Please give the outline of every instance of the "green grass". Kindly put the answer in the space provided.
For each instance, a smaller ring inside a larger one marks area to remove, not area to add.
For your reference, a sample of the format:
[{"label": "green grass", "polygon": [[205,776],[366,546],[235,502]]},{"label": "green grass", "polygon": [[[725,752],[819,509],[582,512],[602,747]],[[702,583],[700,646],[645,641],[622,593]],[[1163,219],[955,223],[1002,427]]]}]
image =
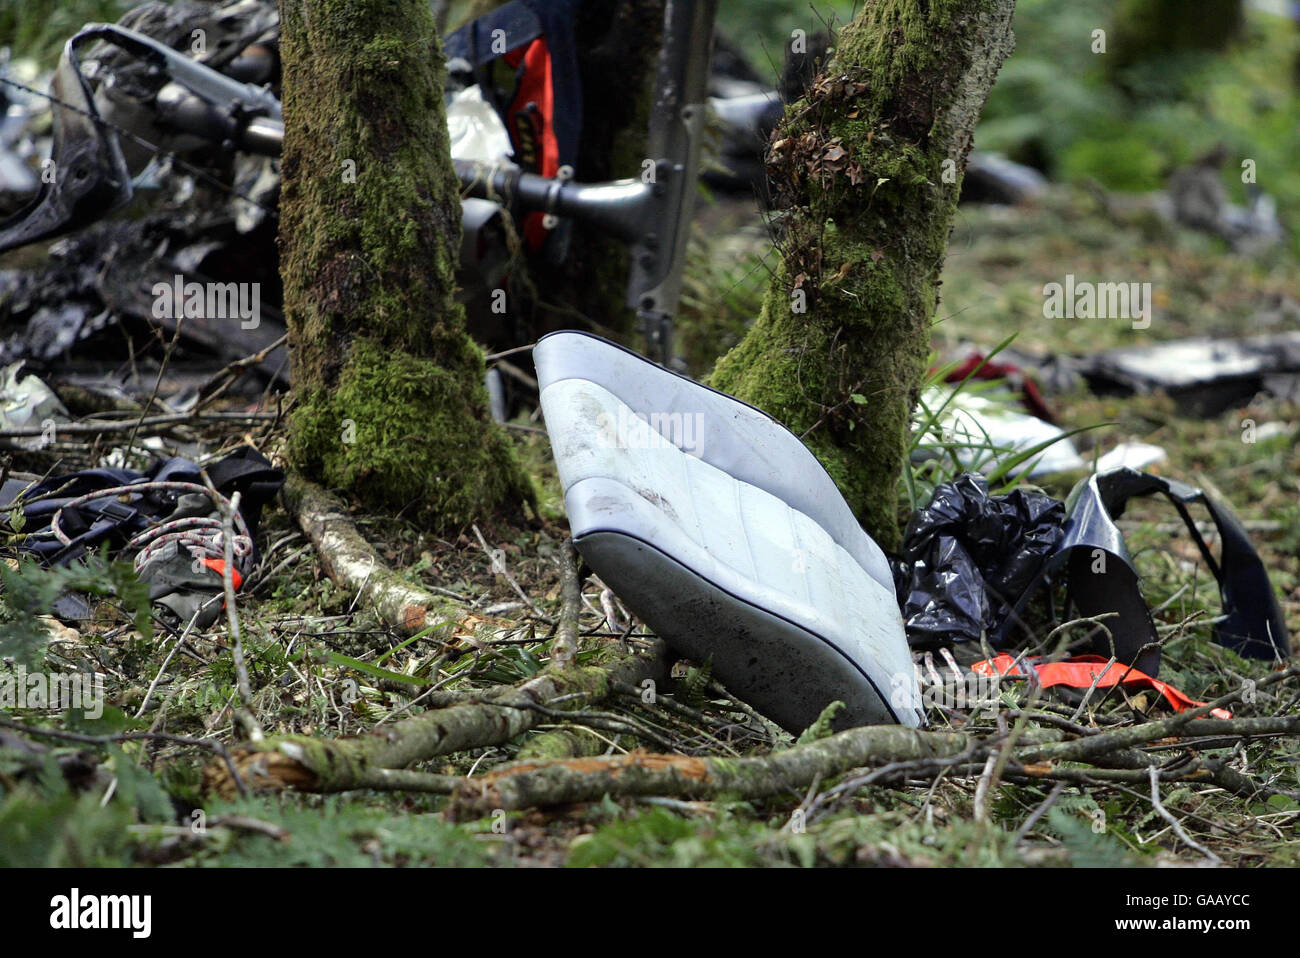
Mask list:
[{"label": "green grass", "polygon": [[0,48],[8,47],[14,59],[32,58],[43,69],[53,68],[65,42],[87,22],[114,22],[130,9],[138,4],[129,0],[17,0],[0,5]]},{"label": "green grass", "polygon": [[1232,199],[1240,204],[1247,198],[1241,175],[1241,160],[1255,160],[1258,187],[1276,197],[1284,222],[1294,222],[1300,213],[1300,167],[1293,161],[1300,146],[1300,98],[1293,84],[1293,65],[1300,50],[1300,35],[1289,21],[1249,9],[1243,35],[1223,54],[1175,54],[1150,58],[1125,74],[1138,95],[1130,97],[1115,87],[1106,54],[1093,54],[1089,40],[1093,28],[1113,29],[1114,0],[1080,0],[1066,5],[1044,0],[1018,0],[1015,21],[1017,50],[1002,68],[977,130],[976,145],[1044,168],[1051,177],[1069,182],[1094,182],[1114,191],[1146,191],[1161,188],[1170,172],[1224,143],[1231,155],[1221,174]]},{"label": "green grass", "polygon": [[[601,866],[1155,865],[1195,861],[1140,796],[1109,788],[1068,788],[1023,842],[1015,834],[1049,794],[1047,784],[1006,782],[990,796],[987,821],[974,822],[974,778],[949,774],[933,786],[864,786],[800,829],[793,826],[802,791],[753,802],[613,802],[511,816],[503,829],[491,819],[450,825],[439,797],[362,792],[328,798],[298,794],[221,804],[204,798],[199,778],[210,753],[173,742],[102,748],[45,739],[43,756],[0,748],[0,864],[55,865],[546,865]],[[1251,259],[1230,254],[1218,240],[1164,226],[1146,209],[1085,186],[1063,186],[1025,209],[962,207],[952,239],[934,334],[937,356],[948,359],[1013,340],[1015,350],[1080,353],[1194,335],[1237,335],[1266,330],[1257,317],[1281,298],[1300,299],[1295,256],[1288,248]],[[263,522],[265,541],[285,543],[269,560],[286,563],[273,580],[240,604],[256,709],[268,731],[330,736],[357,734],[408,705],[418,688],[387,673],[445,682],[443,689],[472,693],[534,674],[548,655],[545,630],[493,647],[400,640],[380,629],[364,604],[330,583],[284,513],[271,509]],[[1251,526],[1293,632],[1300,632],[1300,407],[1261,395],[1247,407],[1206,421],[1179,417],[1166,397],[1101,398],[1078,392],[1051,398],[1067,429],[1112,423],[1074,437],[1085,456],[1139,438],[1168,450],[1164,472],[1217,490]],[[109,668],[109,709],[99,727],[89,728],[72,717],[29,710],[16,718],[27,724],[94,734],[150,728],[233,743],[234,671],[219,627],[162,668],[172,641],[135,633],[127,610],[109,601],[74,645],[48,645],[25,616],[23,652],[42,651],[50,668]],[[1163,674],[1192,696],[1210,698],[1268,670],[1213,645],[1208,624],[1218,605],[1211,579],[1168,508],[1138,500],[1125,514],[1124,527],[1167,644]],[[763,234],[728,221],[694,241],[685,301],[692,366],[697,371],[751,322],[763,290]],[[1165,787],[1164,803],[1194,836],[1234,865],[1299,865],[1298,809],[1286,799],[1251,804],[1195,783]],[[1036,57],[1069,65],[1067,52],[1034,41],[1053,21],[1086,26],[1099,3],[1065,7],[1021,0],[1021,50],[999,84],[1018,99],[991,106],[979,143],[1010,143],[1053,110],[1065,121],[1096,115],[1086,77],[1030,110]],[[362,528],[394,568],[487,607],[518,599],[510,586],[493,575],[474,537],[437,539],[405,520],[363,516]],[[687,754],[763,754],[790,741],[759,728],[697,668],[669,690],[728,730],[686,724],[625,695],[601,704],[602,712],[652,725]],[[1233,108],[1275,153],[1260,153],[1261,186],[1284,195],[1268,178],[1293,176],[1285,103],[1266,118],[1242,98],[1253,84],[1277,104],[1275,69],[1283,40],[1256,65],[1244,54],[1206,68],[1209,123],[1230,123]],[[510,567],[529,595],[553,613],[560,599],[556,555],[563,504],[544,437],[518,432],[520,458],[540,481],[544,524],[483,532],[507,548]],[[1139,116],[1140,156],[1116,159],[1095,148],[1112,127],[1060,128],[1047,143],[1071,176],[1143,185],[1177,159],[1177,130],[1187,114]],[[1053,322],[1042,317],[1042,286],[1068,274],[1099,281],[1151,281],[1158,301],[1151,329],[1137,332],[1123,321]],[[106,5],[23,4],[46,19],[0,8],[0,35],[52,51],[84,19],[113,16]],[[1292,739],[1250,744],[1241,755],[1256,777],[1299,788],[1300,743]],[[423,771],[481,775],[511,760],[541,729],[514,743],[444,756],[420,766]],[[54,764],[85,750],[106,776],[80,791],[70,787]],[[643,746],[632,734],[570,724],[602,750]],[[1095,718],[1130,718],[1153,698],[1111,696]],[[1242,441],[1244,418],[1287,425],[1285,434],[1253,445]],[[1100,171],[1102,162],[1152,164],[1149,171]],[[1043,480],[1046,491],[1064,497],[1070,480]],[[1289,691],[1259,703],[1260,712],[1282,708]],[[909,477],[914,497],[938,476]],[[358,697],[344,702],[339,691],[349,680]],[[72,26],[45,26],[64,11]]]}]

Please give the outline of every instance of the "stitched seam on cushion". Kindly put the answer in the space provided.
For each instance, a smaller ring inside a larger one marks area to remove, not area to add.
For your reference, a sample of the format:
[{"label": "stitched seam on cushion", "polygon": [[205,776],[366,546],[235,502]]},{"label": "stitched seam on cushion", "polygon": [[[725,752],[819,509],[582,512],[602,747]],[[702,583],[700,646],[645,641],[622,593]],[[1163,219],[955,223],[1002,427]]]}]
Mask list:
[{"label": "stitched seam on cushion", "polygon": [[[800,575],[803,585],[803,593],[802,600],[808,607],[813,607],[809,570],[810,562],[804,554],[802,543],[794,516],[796,510],[786,504],[786,518],[795,552],[800,558]],[[840,548],[833,538],[826,534],[833,547]],[[823,528],[812,520],[818,528]],[[865,568],[862,574],[867,574]]]},{"label": "stitched seam on cushion", "polygon": [[[575,330],[565,330],[551,333],[547,336],[560,336],[566,333],[581,336],[595,341],[612,350],[625,354],[628,358],[653,367],[658,373],[691,383],[735,405],[732,415],[739,415],[745,412],[757,414],[760,420],[771,424],[774,429],[789,435],[795,442],[799,442],[798,437],[780,422],[761,410],[735,397],[715,390],[668,370],[655,366],[643,357],[631,350],[610,342],[599,336]],[[558,383],[576,381],[589,384],[608,393],[620,402],[623,402],[622,398],[612,390],[602,384],[584,376],[578,373],[573,373],[547,382],[543,388],[543,392]],[[852,512],[851,508],[845,502],[845,507],[850,525],[846,533],[846,538],[853,538],[855,530],[864,537],[867,544],[864,551],[870,556],[873,547],[879,551],[879,545],[861,528]],[[834,481],[814,454],[804,446],[804,448],[811,460],[825,475],[832,489],[837,489]],[[802,512],[781,496],[767,489],[762,491],[784,503],[787,507]],[[825,526],[813,519],[816,524],[823,529],[832,540],[852,554]],[[836,522],[845,521],[843,517],[830,516],[826,517]],[[700,459],[715,468],[720,468],[705,460]],[[866,571],[866,566],[861,563],[857,564]],[[746,483],[757,488],[763,488],[752,483]],[[812,519],[811,514],[802,513]]]},{"label": "stitched seam on cushion", "polygon": [[[690,468],[686,461],[687,457],[679,448],[673,446],[677,453],[677,457],[682,467],[686,497],[695,522],[696,534],[696,543],[717,562],[718,560],[711,549],[703,530],[695,497],[692,492],[693,486]],[[728,477],[735,481],[734,477]]]},{"label": "stitched seam on cushion", "polygon": [[746,552],[751,564],[751,576],[755,581],[759,581],[759,572],[745,517],[746,513],[744,506],[742,494],[746,484],[732,476],[735,481],[735,499],[741,530],[741,534],[744,540]]}]

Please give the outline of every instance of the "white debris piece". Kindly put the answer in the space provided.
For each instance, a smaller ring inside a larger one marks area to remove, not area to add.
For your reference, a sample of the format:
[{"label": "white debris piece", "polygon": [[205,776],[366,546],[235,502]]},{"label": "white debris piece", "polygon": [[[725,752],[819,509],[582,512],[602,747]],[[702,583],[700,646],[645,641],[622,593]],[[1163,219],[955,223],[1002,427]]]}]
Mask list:
[{"label": "white debris piece", "polygon": [[1099,458],[1096,463],[1096,473],[1104,473],[1125,467],[1140,471],[1152,465],[1167,460],[1167,452],[1162,448],[1152,444],[1137,442],[1123,442]]},{"label": "white debris piece", "polygon": [[446,107],[448,128],[451,141],[451,154],[454,159],[480,162],[484,164],[514,166],[511,161],[512,147],[506,127],[495,109],[483,99],[479,86],[473,84],[455,94]]},{"label": "white debris piece", "polygon": [[[939,422],[943,442],[954,446],[958,458],[965,467],[987,473],[1009,458],[1047,442],[1052,443],[1012,471],[1013,476],[1027,470],[1029,477],[1086,468],[1087,464],[1062,429],[1025,412],[1018,411],[1005,402],[962,389],[948,402]],[[942,407],[948,395],[944,390],[931,388],[922,396],[925,407],[932,410]]]},{"label": "white debris piece", "polygon": [[[19,361],[0,369],[0,428],[11,430],[37,428],[52,430],[60,423],[70,422],[68,412],[55,393],[37,376],[29,374],[20,378],[23,362]],[[54,436],[14,437],[13,442],[21,448],[32,450],[43,448]]]}]

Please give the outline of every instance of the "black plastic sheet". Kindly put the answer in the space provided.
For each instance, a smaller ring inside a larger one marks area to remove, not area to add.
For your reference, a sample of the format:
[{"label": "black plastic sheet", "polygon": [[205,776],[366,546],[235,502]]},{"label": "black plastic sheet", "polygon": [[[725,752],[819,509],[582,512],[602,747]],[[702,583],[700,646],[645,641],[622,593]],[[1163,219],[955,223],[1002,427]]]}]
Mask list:
[{"label": "black plastic sheet", "polygon": [[1020,597],[1040,575],[1059,540],[1066,515],[1064,502],[1021,488],[1001,496],[990,496],[987,481],[978,475],[968,474],[936,488],[929,503],[914,514],[905,533],[900,556],[893,563],[896,587],[910,644],[917,649],[931,649],[962,642],[978,642],[982,634],[998,633]]},{"label": "black plastic sheet", "polygon": [[[1282,659],[1290,655],[1290,637],[1266,570],[1245,529],[1227,506],[1189,484],[1124,468],[1089,477],[1077,484],[1066,503],[1023,488],[992,497],[983,478],[969,473],[936,488],[929,503],[914,514],[905,532],[901,554],[890,561],[910,646],[924,651],[985,638],[994,649],[1014,645],[1020,613],[1038,588],[1052,579],[1065,582],[1069,604],[1081,618],[1111,617],[1093,636],[1093,651],[1157,675],[1161,644],[1148,606],[1142,595],[1139,576],[1116,522],[1132,497],[1161,495],[1174,505],[1219,586],[1222,610],[1212,632],[1215,641],[1247,658]],[[1215,528],[1220,549],[1216,559],[1187,509],[1192,504],[1204,507]]]}]

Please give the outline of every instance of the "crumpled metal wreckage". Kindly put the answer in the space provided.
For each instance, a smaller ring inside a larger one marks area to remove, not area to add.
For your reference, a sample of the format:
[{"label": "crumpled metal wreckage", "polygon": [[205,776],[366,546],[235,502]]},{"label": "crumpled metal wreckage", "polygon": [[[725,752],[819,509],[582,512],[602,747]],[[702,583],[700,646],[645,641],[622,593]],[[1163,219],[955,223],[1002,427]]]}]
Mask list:
[{"label": "crumpled metal wreckage", "polygon": [[[264,349],[285,333],[279,312],[274,219],[268,216],[279,180],[269,194],[262,192],[272,160],[208,149],[200,162],[182,163],[179,155],[203,141],[168,142],[176,158],[153,157],[135,138],[158,135],[140,116],[138,98],[157,95],[166,79],[91,37],[66,47],[54,76],[52,183],[43,177],[40,191],[4,223],[4,246],[13,247],[76,231],[50,246],[42,266],[11,269],[0,275],[0,313],[11,329],[0,346],[2,361],[58,362],[61,377],[108,398],[152,393],[156,378],[146,359],[124,376],[125,350],[101,334],[120,323],[129,338],[161,329],[169,338],[179,333],[178,348],[160,396],[172,400],[175,382],[190,392],[227,363]],[[264,39],[267,4],[246,1],[215,9],[193,4],[147,4],[128,13],[122,21],[179,44],[191,44],[193,31],[201,27],[215,50],[205,61],[238,71],[235,53]],[[266,291],[254,323],[157,316],[155,285],[172,283],[176,276],[217,284],[242,283]],[[287,371],[287,355],[277,348],[243,388],[256,395]],[[154,209],[128,219],[105,219],[136,192],[155,193]],[[228,178],[226,189],[212,186]],[[24,92],[25,101],[41,99]]]},{"label": "crumpled metal wreckage", "polygon": [[[70,421],[68,412],[59,398],[40,378],[32,374],[22,375],[24,364],[20,361],[0,368],[0,430],[21,429],[37,427],[53,430],[58,424]],[[21,449],[40,449],[44,443],[42,436],[32,437],[14,437],[12,441]]]},{"label": "crumpled metal wreckage", "polygon": [[[573,39],[574,0],[514,0],[446,37],[451,78],[449,111],[456,149],[454,160],[466,194],[461,284],[471,299],[498,283],[508,244],[503,218],[515,218],[530,249],[562,258],[567,218],[580,219],[627,242],[630,251],[627,302],[641,316],[649,341],[668,358],[670,321],[678,299],[707,98],[708,68],[715,0],[686,0],[667,5],[647,144],[656,175],[601,183],[574,182],[582,98]],[[183,14],[159,12],[160,4],[146,4],[115,25],[90,24],[67,42],[55,76],[55,182],[45,183],[29,206],[0,225],[0,251],[83,228],[129,202],[134,191],[132,172],[149,157],[142,144],[165,144],[172,155],[260,162],[255,184],[265,185],[284,138],[279,101],[266,83],[274,78],[278,27],[273,4],[246,0],[220,9],[182,5]],[[228,55],[191,57],[175,48],[189,43],[174,27],[202,16],[213,20],[212,44],[231,23],[245,26],[245,32],[223,44]],[[245,229],[247,205],[273,208],[275,175],[260,200],[242,191],[230,203],[235,230]],[[490,65],[504,56],[516,76],[516,89],[502,93],[488,79]],[[506,51],[492,38],[505,29]],[[262,259],[274,268],[273,245]],[[522,150],[513,130],[531,146]],[[82,66],[94,66],[93,83]]]},{"label": "crumpled metal wreckage", "polygon": [[[260,0],[220,4],[146,2],[114,25],[90,24],[68,42],[55,75],[54,168],[71,173],[41,187],[23,213],[0,225],[0,250],[86,228],[146,188],[162,194],[166,208],[137,230],[106,230],[98,241],[69,247],[40,284],[23,284],[7,304],[9,316],[30,321],[4,345],[7,359],[34,357],[78,344],[120,317],[151,324],[150,299],[137,293],[174,274],[218,283],[237,279],[265,286],[263,334],[213,337],[188,322],[183,341],[226,362],[259,351],[282,335],[273,222],[279,182],[278,19],[275,4]],[[574,0],[514,0],[472,21],[444,38],[449,68],[447,107],[453,154],[465,190],[459,283],[479,336],[491,350],[518,346],[517,329],[485,305],[505,275],[511,255],[506,219],[516,220],[529,252],[551,263],[565,257],[570,218],[593,224],[630,245],[627,303],[638,312],[657,359],[671,358],[671,320],[678,298],[706,113],[722,127],[721,163],[706,171],[709,185],[751,194],[767,136],[783,113],[783,103],[723,42],[712,74],[709,68],[715,0],[681,0],[668,5],[647,143],[656,178],[588,184],[574,182],[583,101],[574,36]],[[279,349],[260,364],[263,376],[284,382],[288,367]],[[89,285],[72,281],[82,262],[113,262]],[[516,80],[513,90],[499,87],[492,68],[504,58]],[[50,310],[61,310],[63,336],[51,340]],[[206,38],[205,49],[191,56],[196,31]],[[969,177],[974,183],[983,168],[976,162]]]},{"label": "crumpled metal wreckage", "polygon": [[[1225,504],[1186,482],[1122,468],[1088,477],[1077,485],[1067,501],[1069,517],[1046,572],[1066,567],[1074,603],[1082,615],[1093,616],[1113,610],[1121,613],[1109,628],[1117,658],[1134,662],[1153,676],[1158,665],[1158,642],[1155,628],[1137,589],[1135,568],[1116,522],[1134,497],[1159,495],[1169,502],[1182,520],[1219,587],[1222,610],[1214,625],[1214,640],[1244,657],[1280,661],[1291,655],[1289,633],[1266,570],[1244,527]],[[1206,511],[1217,534],[1220,552],[1216,559],[1187,507],[1199,505]],[[1097,564],[1099,551],[1107,560],[1103,570]]]},{"label": "crumpled metal wreckage", "polygon": [[1262,391],[1290,401],[1300,401],[1300,330],[1229,339],[1198,337],[1151,345],[1116,349],[1074,361],[1074,367],[1096,393],[1147,394],[1159,390],[1172,397],[1183,414],[1208,417],[1248,402]]},{"label": "crumpled metal wreckage", "polygon": [[[974,352],[946,377],[952,389],[930,388],[921,397],[924,408],[942,411],[928,429],[941,441],[934,443],[924,436],[913,453],[916,462],[942,455],[953,445],[964,467],[986,472],[1001,465],[1006,456],[1024,453],[1028,458],[1010,473],[1033,477],[1089,468],[1067,433],[1058,426],[1041,392],[1066,392],[1084,385],[1098,395],[1144,395],[1159,392],[1171,397],[1182,416],[1211,417],[1253,401],[1261,392],[1289,401],[1300,400],[1300,331],[1261,334],[1240,339],[1200,337],[1108,350],[1089,356],[1033,356],[1009,350],[995,362]],[[1146,443],[1126,442],[1100,457],[1093,466],[1099,474],[1125,465],[1139,470],[1168,458],[1163,449]],[[1259,440],[1288,433],[1286,424],[1276,423],[1261,424],[1250,438]],[[1300,306],[1283,301],[1284,315],[1261,318],[1292,322],[1300,311]],[[968,380],[1003,380],[1003,387],[987,392],[984,384]]]},{"label": "crumpled metal wreckage", "polygon": [[1293,328],[1300,322],[1300,303],[1282,295],[1250,319],[1250,327],[1273,330],[1239,338],[1201,336],[1105,350],[1091,355],[1035,354],[1008,347],[995,365],[1015,369],[1020,378],[1035,380],[1047,395],[1070,392],[1083,386],[1098,395],[1147,395],[1159,392],[1172,398],[1180,415],[1208,418],[1248,403],[1261,393],[1292,402],[1300,401],[1300,333]]}]

